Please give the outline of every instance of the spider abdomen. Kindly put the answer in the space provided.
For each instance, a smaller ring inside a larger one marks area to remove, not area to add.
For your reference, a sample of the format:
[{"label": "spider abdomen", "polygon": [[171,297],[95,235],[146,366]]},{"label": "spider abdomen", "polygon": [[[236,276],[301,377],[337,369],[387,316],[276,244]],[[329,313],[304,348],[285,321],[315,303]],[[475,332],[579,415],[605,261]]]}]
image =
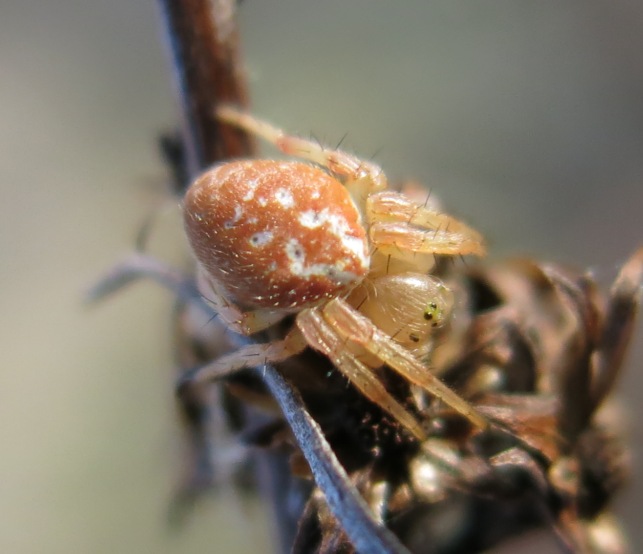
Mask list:
[{"label": "spider abdomen", "polygon": [[184,215],[186,232],[192,248],[202,268],[239,302],[251,307],[296,310],[316,303],[322,299],[334,297],[351,288],[367,275],[370,263],[367,238],[359,213],[346,189],[340,182],[321,170],[303,163],[263,160],[242,160],[217,166],[200,177],[189,189],[184,200]]}]

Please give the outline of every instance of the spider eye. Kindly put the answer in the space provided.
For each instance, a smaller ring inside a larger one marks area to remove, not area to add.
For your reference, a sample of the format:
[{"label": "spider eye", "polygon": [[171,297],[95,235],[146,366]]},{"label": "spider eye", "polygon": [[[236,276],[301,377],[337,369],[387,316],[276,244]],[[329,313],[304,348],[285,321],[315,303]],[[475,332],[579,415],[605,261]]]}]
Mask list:
[{"label": "spider eye", "polygon": [[438,324],[442,318],[442,311],[435,302],[429,302],[425,307],[423,313],[423,317],[425,321],[432,321],[434,326]]}]

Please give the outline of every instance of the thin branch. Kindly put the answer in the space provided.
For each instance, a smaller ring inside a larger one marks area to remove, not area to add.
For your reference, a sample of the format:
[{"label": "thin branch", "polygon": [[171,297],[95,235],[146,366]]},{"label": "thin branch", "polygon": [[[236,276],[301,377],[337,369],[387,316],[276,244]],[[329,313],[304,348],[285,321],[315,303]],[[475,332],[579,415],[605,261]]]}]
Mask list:
[{"label": "thin branch", "polygon": [[274,368],[268,366],[256,370],[268,387],[280,406],[311,469],[317,485],[323,491],[329,507],[358,551],[363,553],[384,554],[405,554],[409,552],[388,529],[377,522],[364,500],[360,497],[345,471],[337,459],[320,428],[307,411],[300,396]]},{"label": "thin branch", "polygon": [[219,125],[214,114],[218,103],[233,103],[246,108],[249,101],[243,77],[239,69],[238,33],[234,19],[235,5],[234,0],[216,0],[214,6],[207,0],[159,0],[165,37],[168,43],[183,115],[183,138],[185,146],[186,164],[190,176],[194,177],[214,162],[231,157],[250,156],[254,150],[254,142],[246,133],[228,126]]}]

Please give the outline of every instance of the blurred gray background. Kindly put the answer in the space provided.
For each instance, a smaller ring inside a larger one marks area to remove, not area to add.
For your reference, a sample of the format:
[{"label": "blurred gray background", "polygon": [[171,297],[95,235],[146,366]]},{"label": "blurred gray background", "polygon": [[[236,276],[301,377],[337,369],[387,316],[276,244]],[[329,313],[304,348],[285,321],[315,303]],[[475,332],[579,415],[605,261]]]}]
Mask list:
[{"label": "blurred gray background", "polygon": [[[136,230],[147,213],[164,202],[164,173],[155,149],[155,135],[174,124],[176,110],[153,0],[112,2],[3,0],[0,10],[0,348],[0,551],[7,552],[268,552],[268,523],[261,506],[226,489],[200,507],[180,534],[167,531],[165,518],[179,456],[172,392],[171,297],[153,285],[139,285],[88,311],[81,304],[83,290],[132,247]],[[348,133],[344,146],[381,164],[392,179],[415,177],[429,185],[450,211],[485,232],[494,257],[525,254],[591,269],[607,283],[620,263],[642,242],[643,172],[643,6],[639,1],[435,1],[393,2],[382,0],[246,0],[241,7],[242,33],[255,113],[291,130],[314,135],[333,145]],[[643,405],[640,399],[643,339],[640,325],[621,389],[637,470],[632,486],[619,497],[618,508],[637,551],[643,541],[640,514],[643,504]],[[180,260],[180,230],[175,213],[164,219],[154,243],[172,259]],[[539,552],[557,550],[547,539]]]}]

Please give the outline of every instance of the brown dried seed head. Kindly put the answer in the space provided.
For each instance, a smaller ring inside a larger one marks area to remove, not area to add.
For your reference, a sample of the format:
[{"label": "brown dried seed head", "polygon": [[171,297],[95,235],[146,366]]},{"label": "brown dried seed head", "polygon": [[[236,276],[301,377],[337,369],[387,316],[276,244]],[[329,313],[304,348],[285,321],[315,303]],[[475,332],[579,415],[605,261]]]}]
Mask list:
[{"label": "brown dried seed head", "polygon": [[189,188],[184,201],[185,228],[192,248],[201,266],[241,303],[251,307],[298,309],[313,304],[323,298],[336,296],[359,282],[368,272],[370,262],[366,234],[360,220],[360,215],[343,185],[321,170],[298,162],[282,162],[266,160],[233,161],[214,168],[203,175]]}]

